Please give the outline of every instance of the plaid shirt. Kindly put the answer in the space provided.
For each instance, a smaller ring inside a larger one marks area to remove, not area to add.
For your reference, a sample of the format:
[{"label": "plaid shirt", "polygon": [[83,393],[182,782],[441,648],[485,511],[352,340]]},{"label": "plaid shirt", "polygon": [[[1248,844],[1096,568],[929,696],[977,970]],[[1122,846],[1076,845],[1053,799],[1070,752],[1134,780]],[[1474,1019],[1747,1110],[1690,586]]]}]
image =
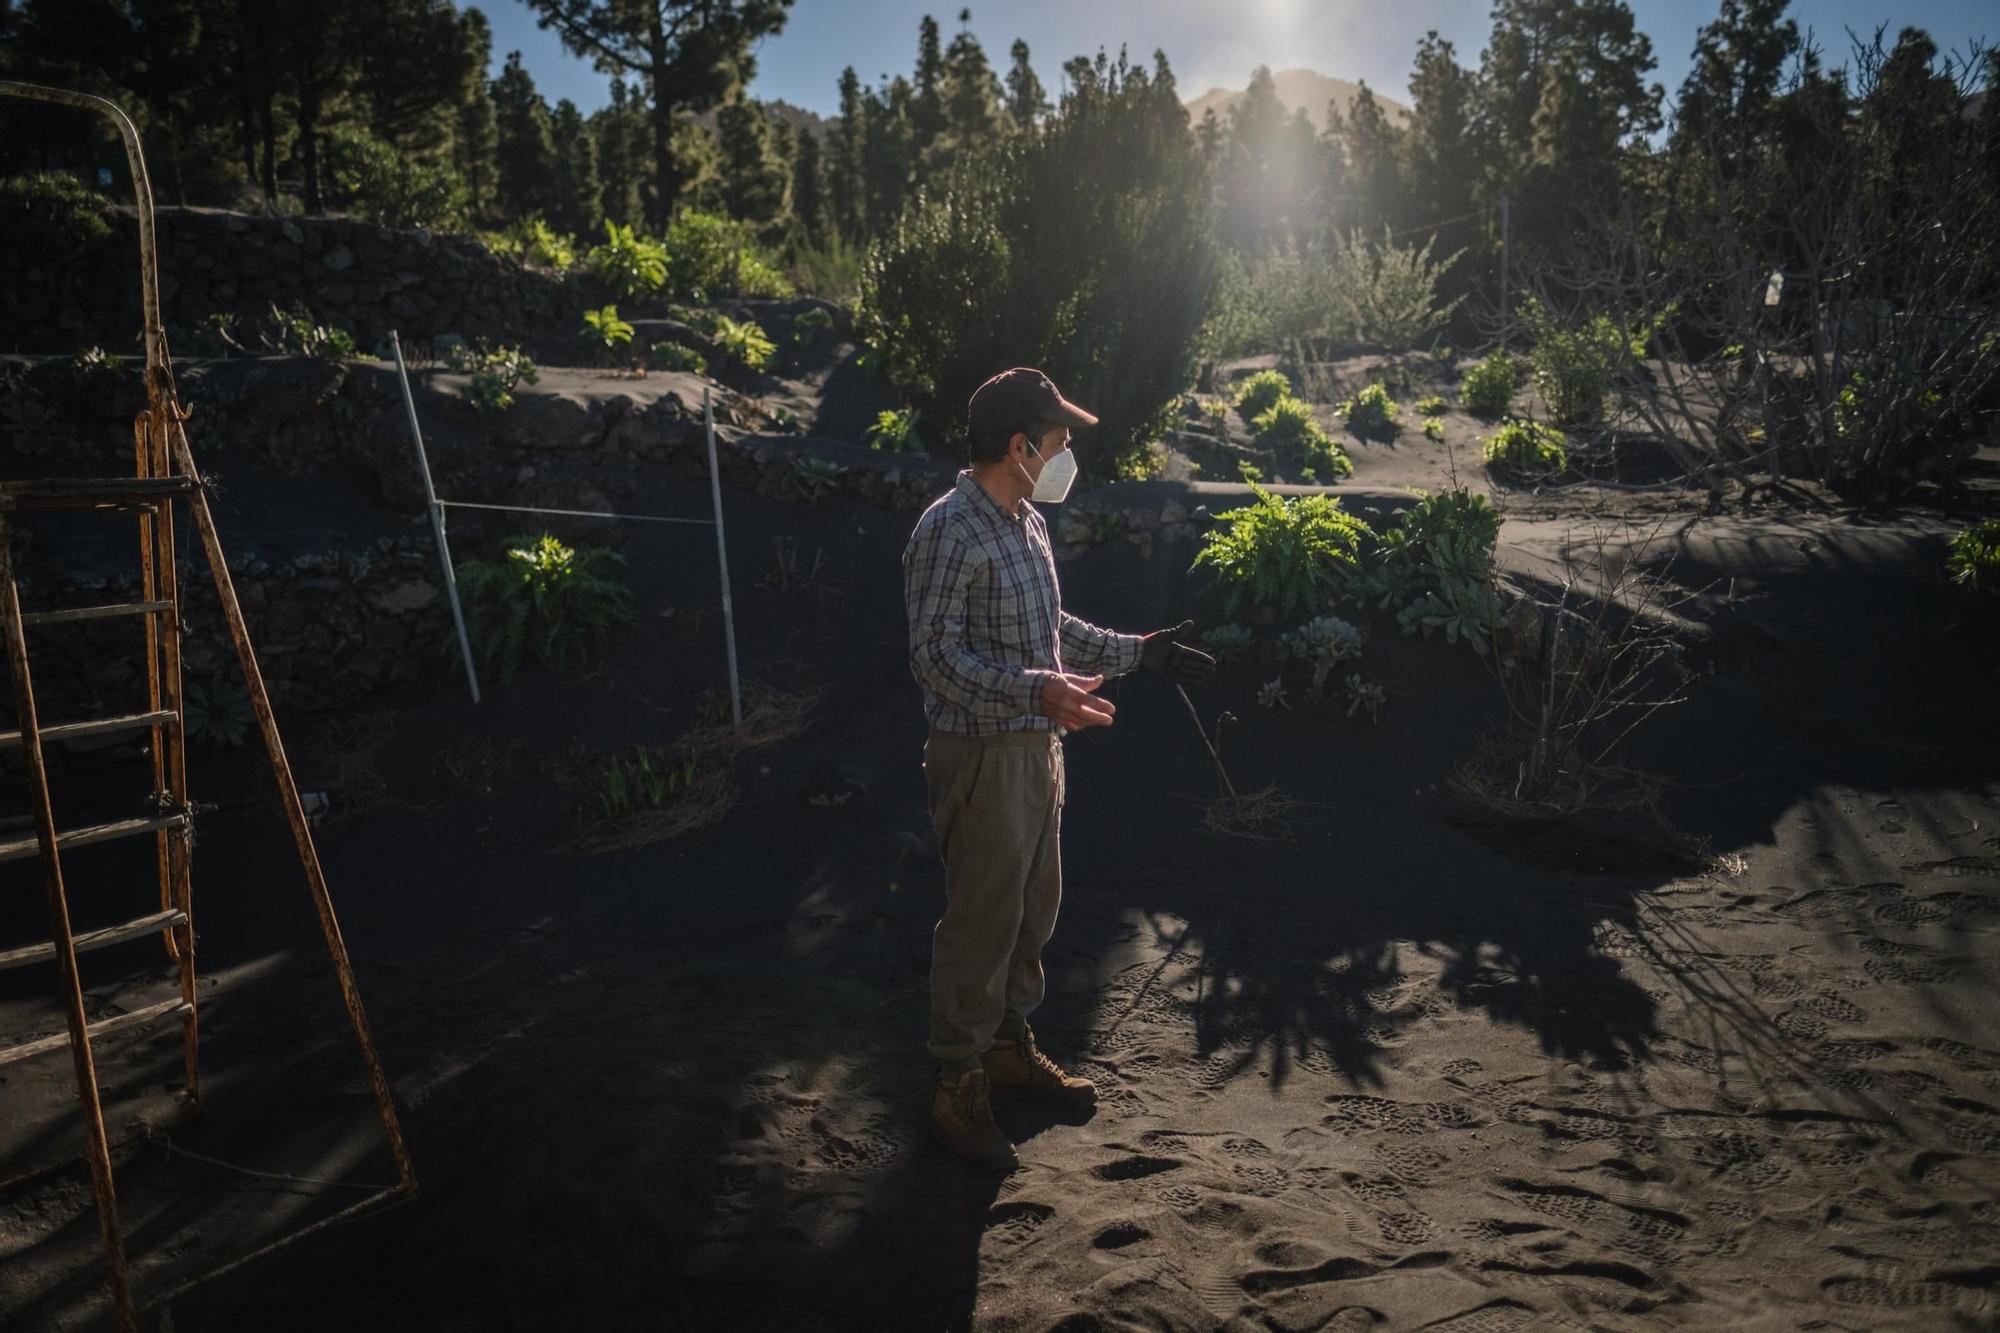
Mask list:
[{"label": "plaid shirt", "polygon": [[922,689],[926,714],[933,728],[958,734],[981,735],[1057,729],[1040,711],[1041,692],[1048,677],[1057,672],[1113,676],[1133,671],[1140,662],[1142,637],[1103,630],[1063,611],[1046,521],[1025,499],[1017,516],[1006,513],[966,470],[959,473],[955,489],[934,502],[919,519],[902,557],[912,671]]}]

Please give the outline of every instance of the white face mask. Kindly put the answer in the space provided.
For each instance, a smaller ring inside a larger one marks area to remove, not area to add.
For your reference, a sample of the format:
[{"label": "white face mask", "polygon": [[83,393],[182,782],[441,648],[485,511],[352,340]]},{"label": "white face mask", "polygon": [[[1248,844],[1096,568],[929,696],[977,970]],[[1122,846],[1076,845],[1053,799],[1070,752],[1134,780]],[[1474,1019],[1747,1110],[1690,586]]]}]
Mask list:
[{"label": "white face mask", "polygon": [[[1073,449],[1065,449],[1052,459],[1045,460],[1038,478],[1028,473],[1024,465],[1017,464],[1024,475],[1029,477],[1033,486],[1030,497],[1034,502],[1056,504],[1065,500],[1077,476],[1078,468]],[[1030,445],[1031,451],[1041,458],[1039,450]]]}]

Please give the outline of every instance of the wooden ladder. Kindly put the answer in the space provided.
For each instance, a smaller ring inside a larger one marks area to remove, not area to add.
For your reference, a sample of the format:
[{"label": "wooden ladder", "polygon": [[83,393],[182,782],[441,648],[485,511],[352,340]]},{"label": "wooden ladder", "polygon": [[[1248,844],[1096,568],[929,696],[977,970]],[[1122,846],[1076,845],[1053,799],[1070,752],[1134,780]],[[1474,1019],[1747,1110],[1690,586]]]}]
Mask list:
[{"label": "wooden ladder", "polygon": [[[175,505],[185,501],[199,537],[370,1082],[399,1182],[265,1249],[416,1191],[415,1177],[306,817],[186,434],[160,324],[151,194],[134,126],[113,103],[85,94],[0,80],[0,94],[83,107],[108,115],[124,139],[138,197],[147,360],[147,408],[135,419],[133,477],[0,481],[0,626],[13,683],[19,730],[0,733],[0,748],[25,751],[33,832],[0,837],[0,861],[40,858],[50,929],[48,940],[0,952],[0,970],[54,961],[67,1032],[0,1050],[0,1066],[69,1048],[72,1057],[112,1301],[120,1329],[134,1333],[137,1319],[127,1274],[92,1042],[111,1033],[174,1017],[182,1022],[185,1096],[200,1101],[196,951],[190,865],[195,809],[188,797],[181,667],[181,598],[175,555]],[[124,603],[23,612],[11,556],[11,531],[18,513],[48,508],[138,514],[141,596]],[[27,629],[134,616],[144,621],[147,695],[142,711],[41,726],[30,665]],[[149,738],[153,790],[134,814],[108,822],[59,829],[50,797],[43,745],[139,731]],[[72,927],[63,871],[64,855],[98,843],[151,834],[155,842],[159,909],[112,926],[76,933]],[[84,1008],[77,954],[160,932],[178,971],[178,996],[93,1023]]]}]

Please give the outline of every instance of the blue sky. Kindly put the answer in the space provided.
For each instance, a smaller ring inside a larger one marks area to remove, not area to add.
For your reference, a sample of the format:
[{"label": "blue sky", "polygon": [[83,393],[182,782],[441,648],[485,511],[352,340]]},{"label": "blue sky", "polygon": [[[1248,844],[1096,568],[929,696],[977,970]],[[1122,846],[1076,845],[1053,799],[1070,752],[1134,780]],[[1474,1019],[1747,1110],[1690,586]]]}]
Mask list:
[{"label": "blue sky", "polygon": [[[1016,36],[1027,40],[1037,72],[1054,95],[1063,59],[1127,45],[1135,59],[1150,60],[1153,49],[1164,48],[1186,99],[1215,86],[1242,87],[1254,66],[1308,67],[1328,76],[1360,79],[1403,100],[1416,42],[1433,27],[1457,46],[1461,63],[1474,65],[1490,25],[1486,0],[1067,0],[987,0],[972,4],[972,29],[998,67]],[[926,12],[938,17],[948,43],[961,5],[907,0],[796,0],[785,30],[761,45],[752,93],[761,98],[779,98],[827,115],[835,113],[839,71],[851,63],[867,83],[884,74],[908,73],[914,63],[918,22]],[[1847,47],[1846,28],[1867,32],[1881,24],[1922,26],[1947,49],[1961,49],[1973,38],[2000,39],[2000,12],[1985,0],[1794,0],[1792,16],[1814,30],[1837,64]],[[607,102],[607,79],[564,51],[553,34],[539,30],[524,0],[477,0],[494,28],[495,69],[516,48],[547,99],[569,98],[587,112]],[[1717,0],[1630,0],[1640,28],[1652,38],[1659,67],[1654,76],[1672,94],[1684,76],[1696,31],[1717,13]]]}]

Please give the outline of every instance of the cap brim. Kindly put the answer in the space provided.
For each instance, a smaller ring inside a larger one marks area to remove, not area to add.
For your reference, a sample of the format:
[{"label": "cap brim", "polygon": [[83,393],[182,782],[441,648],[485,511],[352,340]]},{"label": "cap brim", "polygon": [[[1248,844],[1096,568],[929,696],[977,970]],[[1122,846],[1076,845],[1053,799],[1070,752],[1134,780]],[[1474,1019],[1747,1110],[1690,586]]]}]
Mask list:
[{"label": "cap brim", "polygon": [[1065,399],[1059,402],[1059,418],[1062,423],[1078,428],[1095,426],[1100,419]]}]

